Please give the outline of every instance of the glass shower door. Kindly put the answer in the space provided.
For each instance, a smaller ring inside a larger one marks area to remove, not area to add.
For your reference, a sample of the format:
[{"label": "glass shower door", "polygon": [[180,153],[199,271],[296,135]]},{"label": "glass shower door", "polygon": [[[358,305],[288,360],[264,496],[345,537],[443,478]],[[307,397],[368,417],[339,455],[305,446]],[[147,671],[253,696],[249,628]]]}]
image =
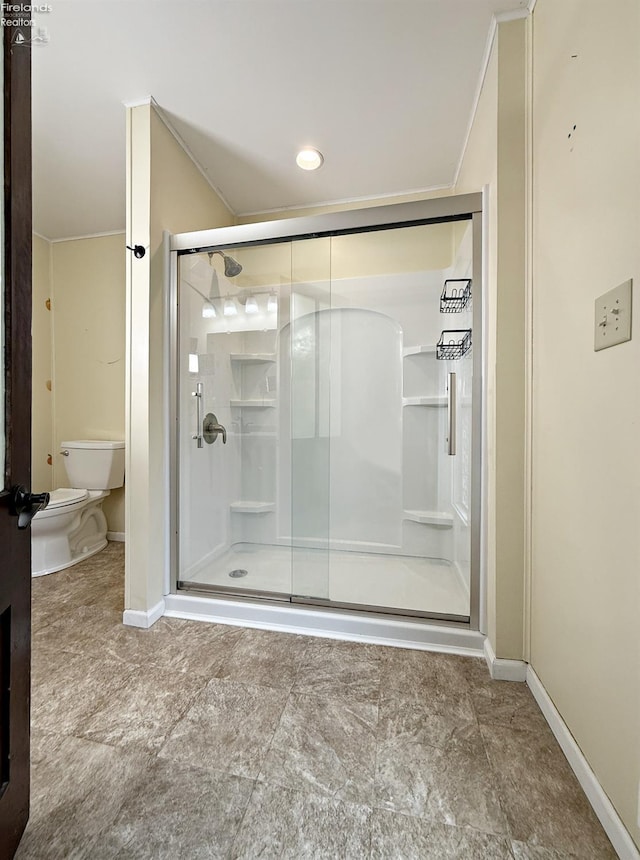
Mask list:
[{"label": "glass shower door", "polygon": [[283,334],[283,363],[290,366],[290,387],[288,425],[290,433],[290,502],[292,565],[292,591],[294,598],[329,600],[330,502],[331,390],[335,383],[331,376],[331,238],[323,237],[298,241],[292,244],[292,280],[289,330]]},{"label": "glass shower door", "polygon": [[469,278],[472,267],[470,222],[431,224],[294,242],[292,301],[292,488],[293,594],[314,601],[409,614],[467,618],[470,614],[469,569],[470,564],[469,491],[471,480],[471,353],[439,361],[436,346],[443,330],[471,328],[471,303],[452,318],[440,304],[445,281]]},{"label": "glass shower door", "polygon": [[[464,619],[470,618],[472,399],[473,378],[471,281],[473,269],[471,220],[314,236],[179,256],[178,349],[178,580],[181,587],[418,616]],[[453,349],[448,332],[464,332],[468,349]],[[453,315],[442,296],[445,286],[455,298]]]},{"label": "glass shower door", "polygon": [[178,312],[178,447],[179,469],[178,498],[178,586],[207,591],[230,591],[288,598],[291,593],[291,558],[286,515],[283,524],[282,501],[279,497],[281,383],[286,374],[279,363],[279,327],[288,324],[291,260],[290,246],[286,243],[265,248],[251,247],[186,255],[179,257]]}]

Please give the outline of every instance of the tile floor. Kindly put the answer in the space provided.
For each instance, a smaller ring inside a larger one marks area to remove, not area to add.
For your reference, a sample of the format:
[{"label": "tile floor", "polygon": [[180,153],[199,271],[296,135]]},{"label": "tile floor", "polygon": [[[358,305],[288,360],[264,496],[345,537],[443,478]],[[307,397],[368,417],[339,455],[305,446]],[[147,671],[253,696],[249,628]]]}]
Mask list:
[{"label": "tile floor", "polygon": [[111,543],[103,553],[69,570],[33,581],[33,775],[31,819],[17,855],[19,860],[57,858],[172,858],[273,858],[345,860],[443,860],[460,857],[487,860],[605,860],[616,856],[526,686],[492,681],[480,660],[165,619],[146,632],[122,626],[123,546]]}]

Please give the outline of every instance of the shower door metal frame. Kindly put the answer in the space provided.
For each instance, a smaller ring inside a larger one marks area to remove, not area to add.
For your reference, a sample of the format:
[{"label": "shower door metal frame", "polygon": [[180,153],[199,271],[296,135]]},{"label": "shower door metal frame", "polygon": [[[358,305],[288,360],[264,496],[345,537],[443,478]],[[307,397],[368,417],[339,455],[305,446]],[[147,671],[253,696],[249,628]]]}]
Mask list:
[{"label": "shower door metal frame", "polygon": [[[366,232],[456,221],[470,221],[472,225],[473,259],[473,324],[472,445],[470,531],[470,613],[468,618],[434,613],[399,610],[361,604],[347,605],[321,599],[290,597],[281,599],[283,605],[294,603],[333,610],[341,608],[387,616],[419,617],[430,623],[441,623],[479,630],[484,626],[481,610],[485,585],[482,580],[482,473],[481,466],[484,399],[483,370],[483,194],[479,192],[398,204],[392,204],[314,216],[260,222],[171,235],[169,239],[169,363],[170,429],[169,448],[171,484],[170,489],[170,584],[172,593],[178,592],[178,545],[179,523],[177,470],[178,466],[178,257],[201,252]],[[238,590],[217,588],[215,594],[218,599],[227,595],[236,600],[245,593]],[[203,588],[200,593],[212,596],[210,589]],[[264,598],[272,602],[275,596],[265,593]],[[255,600],[258,595],[254,592],[245,597]]]}]

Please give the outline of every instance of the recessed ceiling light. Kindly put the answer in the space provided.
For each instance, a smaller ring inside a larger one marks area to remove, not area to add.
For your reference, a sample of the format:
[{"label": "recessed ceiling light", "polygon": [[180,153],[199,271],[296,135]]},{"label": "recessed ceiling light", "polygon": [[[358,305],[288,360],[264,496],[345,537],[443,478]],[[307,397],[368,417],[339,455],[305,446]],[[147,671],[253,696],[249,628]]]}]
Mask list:
[{"label": "recessed ceiling light", "polygon": [[316,149],[310,147],[306,147],[299,151],[296,157],[296,162],[299,167],[305,170],[314,170],[319,168],[323,164],[324,158],[321,152]]}]

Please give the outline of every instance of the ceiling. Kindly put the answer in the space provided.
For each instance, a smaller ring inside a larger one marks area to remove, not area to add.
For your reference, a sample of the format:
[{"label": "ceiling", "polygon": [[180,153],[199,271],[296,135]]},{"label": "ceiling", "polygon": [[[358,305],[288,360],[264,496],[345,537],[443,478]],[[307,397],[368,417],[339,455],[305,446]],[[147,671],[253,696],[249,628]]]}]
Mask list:
[{"label": "ceiling", "polygon": [[[482,71],[493,14],[526,8],[527,0],[180,0],[55,0],[51,12],[35,14],[37,26],[46,27],[49,42],[33,46],[33,114],[34,230],[50,240],[125,229],[125,103],[153,97],[212,183],[237,215],[451,186],[461,156]],[[299,170],[294,155],[302,145],[316,146],[326,156],[324,166],[314,173]]]}]

